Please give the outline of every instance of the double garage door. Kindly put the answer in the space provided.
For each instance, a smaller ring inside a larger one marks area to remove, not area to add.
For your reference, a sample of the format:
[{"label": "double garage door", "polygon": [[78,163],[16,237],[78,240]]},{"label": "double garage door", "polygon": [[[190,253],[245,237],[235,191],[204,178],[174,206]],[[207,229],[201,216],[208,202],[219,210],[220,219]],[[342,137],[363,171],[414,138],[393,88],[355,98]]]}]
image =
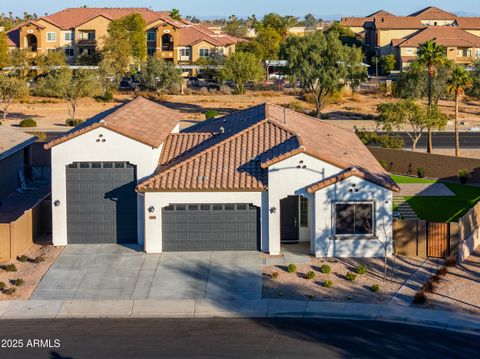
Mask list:
[{"label": "double garage door", "polygon": [[208,204],[173,204],[162,209],[162,231],[163,251],[242,251],[257,250],[259,246],[259,208],[250,204],[240,203],[218,204]]},{"label": "double garage door", "polygon": [[126,162],[81,162],[68,165],[66,169],[67,215],[67,227],[68,243],[135,243],[137,235],[137,198],[135,190],[136,182],[136,167]]}]

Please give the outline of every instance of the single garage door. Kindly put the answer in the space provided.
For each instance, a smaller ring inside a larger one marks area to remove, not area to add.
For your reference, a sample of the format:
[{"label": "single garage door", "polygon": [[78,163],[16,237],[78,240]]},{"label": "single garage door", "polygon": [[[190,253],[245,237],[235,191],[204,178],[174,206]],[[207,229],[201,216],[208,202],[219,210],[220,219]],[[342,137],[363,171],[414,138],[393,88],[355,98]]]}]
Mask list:
[{"label": "single garage door", "polygon": [[67,223],[68,243],[136,243],[137,231],[137,198],[135,190],[136,182],[136,167],[126,162],[81,162],[68,165],[66,169],[67,213]]},{"label": "single garage door", "polygon": [[163,251],[238,251],[257,250],[259,246],[259,208],[249,204],[237,203],[235,204],[172,204],[162,209]]}]

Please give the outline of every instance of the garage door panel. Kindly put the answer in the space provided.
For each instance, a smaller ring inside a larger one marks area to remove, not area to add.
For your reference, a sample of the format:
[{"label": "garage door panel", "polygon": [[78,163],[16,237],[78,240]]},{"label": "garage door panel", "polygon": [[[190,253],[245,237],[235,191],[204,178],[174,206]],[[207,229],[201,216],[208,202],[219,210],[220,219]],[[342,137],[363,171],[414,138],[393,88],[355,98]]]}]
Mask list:
[{"label": "garage door panel", "polygon": [[258,246],[258,209],[252,205],[244,204],[202,204],[173,204],[162,209],[163,245],[163,251],[179,251],[183,250],[198,251],[212,250],[216,251],[227,250],[256,250]]}]

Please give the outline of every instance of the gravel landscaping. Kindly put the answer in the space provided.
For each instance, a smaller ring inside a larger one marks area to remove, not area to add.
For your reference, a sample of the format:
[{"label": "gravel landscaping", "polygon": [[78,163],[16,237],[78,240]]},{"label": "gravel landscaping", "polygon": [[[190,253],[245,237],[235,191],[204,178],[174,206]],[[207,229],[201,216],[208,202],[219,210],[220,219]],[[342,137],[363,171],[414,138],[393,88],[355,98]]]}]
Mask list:
[{"label": "gravel landscaping", "polygon": [[[14,264],[18,271],[7,271],[4,269],[0,269],[0,281],[5,284],[4,290],[0,291],[0,300],[24,300],[29,299],[32,293],[44,275],[61,252],[64,247],[55,247],[49,244],[34,244],[23,253],[25,261],[13,260],[0,262],[1,267]],[[12,294],[7,294],[9,288],[16,288]]]},{"label": "gravel landscaping", "polygon": [[[420,259],[403,257],[398,256],[395,261],[392,257],[388,261],[389,268],[387,281],[383,280],[383,258],[362,259],[358,258],[311,258],[310,263],[296,264],[296,272],[288,272],[288,265],[266,266],[263,270],[263,298],[288,299],[323,301],[349,301],[361,303],[380,303],[388,301],[424,261]],[[366,266],[367,274],[356,273],[360,266]],[[322,265],[330,266],[330,273],[322,273]],[[352,273],[356,275],[353,281],[346,278],[346,273]],[[325,287],[329,284],[328,280],[332,283],[331,287]]]}]

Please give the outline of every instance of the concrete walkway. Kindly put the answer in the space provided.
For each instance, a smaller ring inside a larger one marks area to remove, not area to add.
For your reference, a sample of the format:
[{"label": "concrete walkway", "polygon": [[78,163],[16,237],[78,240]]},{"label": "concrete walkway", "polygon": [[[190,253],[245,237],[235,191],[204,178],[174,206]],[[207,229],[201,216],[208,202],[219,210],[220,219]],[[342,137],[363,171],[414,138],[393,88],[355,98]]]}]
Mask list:
[{"label": "concrete walkway", "polygon": [[0,302],[0,319],[79,318],[202,318],[225,317],[285,317],[308,318],[321,318],[382,321],[404,323],[472,333],[480,335],[480,317],[446,311],[415,308],[402,306],[336,302],[296,301],[288,300],[262,299],[227,301],[202,300],[137,300],[103,301],[76,300],[72,301],[49,300],[9,301]]},{"label": "concrete walkway", "polygon": [[397,195],[404,196],[455,196],[455,193],[450,190],[445,184],[441,183],[399,183],[400,191]]}]

